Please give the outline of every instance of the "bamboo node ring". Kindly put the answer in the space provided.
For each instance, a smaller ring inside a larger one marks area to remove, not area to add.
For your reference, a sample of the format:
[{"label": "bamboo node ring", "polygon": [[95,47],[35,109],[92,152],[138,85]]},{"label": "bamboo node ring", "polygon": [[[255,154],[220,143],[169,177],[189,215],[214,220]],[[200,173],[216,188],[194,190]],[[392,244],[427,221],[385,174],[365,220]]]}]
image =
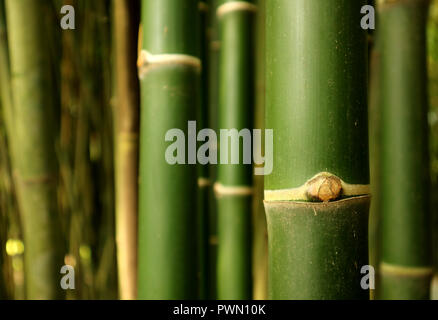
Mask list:
[{"label": "bamboo node ring", "polygon": [[139,55],[138,59],[137,64],[139,71],[139,77],[142,78],[148,70],[152,68],[157,66],[168,65],[181,65],[190,67],[194,68],[197,72],[201,72],[201,60],[197,57],[189,55],[183,54],[158,54],[156,55],[152,54],[146,50],[142,50]]},{"label": "bamboo node ring", "polygon": [[370,193],[370,185],[354,184],[349,184],[338,177],[328,172],[322,172],[315,175],[301,186],[296,188],[272,190],[265,190],[264,197],[265,195],[265,201],[312,201],[327,202],[336,200],[343,196],[347,197],[369,195]]},{"label": "bamboo node ring", "polygon": [[214,186],[214,191],[216,195],[216,197],[229,196],[251,196],[253,193],[253,188],[249,186],[226,186],[220,183],[215,183]]},{"label": "bamboo node ring", "polygon": [[231,12],[240,11],[246,11],[254,13],[257,12],[257,6],[253,4],[246,1],[233,1],[231,2],[227,2],[223,4],[218,7],[216,13],[217,13],[217,17],[220,18],[226,14]]}]

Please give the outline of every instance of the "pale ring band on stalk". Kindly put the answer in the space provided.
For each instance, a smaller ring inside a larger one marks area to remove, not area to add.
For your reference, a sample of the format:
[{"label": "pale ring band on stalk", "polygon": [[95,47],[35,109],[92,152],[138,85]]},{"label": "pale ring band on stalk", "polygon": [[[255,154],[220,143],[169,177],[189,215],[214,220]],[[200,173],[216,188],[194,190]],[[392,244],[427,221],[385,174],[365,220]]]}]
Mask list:
[{"label": "pale ring band on stalk", "polygon": [[141,78],[150,68],[161,65],[183,65],[187,66],[192,67],[198,71],[201,71],[202,64],[200,59],[194,56],[183,54],[158,54],[156,55],[152,54],[146,50],[141,50],[137,63],[139,70],[139,77]]},{"label": "pale ring band on stalk", "polygon": [[226,196],[249,196],[253,194],[253,188],[249,186],[226,186],[220,183],[215,183],[214,186],[214,190],[217,197]]},{"label": "pale ring band on stalk", "polygon": [[338,177],[328,172],[322,172],[315,175],[301,186],[296,188],[273,190],[265,190],[264,196],[266,201],[307,201],[316,200],[325,202],[337,199],[341,196],[349,196],[347,197],[366,195],[370,194],[370,185],[352,184],[346,183]]},{"label": "pale ring band on stalk", "polygon": [[217,17],[220,18],[224,15],[231,12],[238,11],[243,11],[256,12],[257,10],[257,6],[253,4],[246,1],[234,1],[232,2],[227,2],[221,5],[217,8]]}]

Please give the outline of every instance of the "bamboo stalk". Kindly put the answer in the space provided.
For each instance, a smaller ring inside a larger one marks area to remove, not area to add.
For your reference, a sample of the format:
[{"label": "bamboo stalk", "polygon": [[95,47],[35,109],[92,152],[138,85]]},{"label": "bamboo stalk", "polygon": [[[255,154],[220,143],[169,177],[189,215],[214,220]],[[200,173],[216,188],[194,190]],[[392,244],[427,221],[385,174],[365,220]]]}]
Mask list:
[{"label": "bamboo stalk", "polygon": [[432,274],[429,194],[429,180],[427,118],[428,103],[427,98],[427,83],[425,26],[428,8],[428,1],[404,1],[392,2],[382,1],[380,5],[380,26],[382,65],[382,150],[382,199],[383,203],[382,240],[382,258],[380,269],[382,279],[380,297],[384,299],[428,299]]},{"label": "bamboo stalk", "polygon": [[[208,251],[209,245],[209,211],[210,207],[209,196],[211,186],[211,182],[209,174],[209,167],[206,165],[198,165],[198,242],[199,264],[199,298],[204,299],[208,298],[209,286],[209,255]],[[197,118],[199,128],[203,129],[208,127],[209,112],[209,67],[208,60],[209,40],[208,15],[210,8],[205,0],[199,1],[200,21],[200,56],[202,64],[201,85],[200,103]]]},{"label": "bamboo stalk", "polygon": [[[218,79],[219,57],[220,45],[218,27],[218,22],[216,12],[219,0],[208,0],[207,4],[209,8],[208,16],[209,20],[209,38],[208,49],[209,49],[208,64],[208,126],[216,132],[218,128],[217,120],[218,116]],[[217,295],[217,234],[217,209],[213,183],[217,178],[217,164],[209,164],[208,169],[209,180],[211,184],[209,188],[209,204],[208,227],[208,299],[216,299]],[[217,150],[217,145],[211,146]]]},{"label": "bamboo stalk", "polygon": [[139,269],[138,298],[143,299],[195,299],[198,292],[197,261],[197,178],[196,165],[171,165],[165,161],[164,155],[169,144],[164,141],[167,130],[178,128],[186,132],[189,120],[196,120],[196,114],[199,97],[199,83],[200,61],[198,57],[198,28],[199,14],[197,0],[142,0],[143,45],[143,58],[151,60],[141,61],[141,121],[139,213]]},{"label": "bamboo stalk", "polygon": [[63,248],[60,233],[60,226],[57,205],[56,185],[57,177],[57,165],[55,149],[54,113],[57,103],[51,94],[50,57],[47,33],[44,26],[43,11],[48,4],[45,0],[7,0],[6,5],[8,28],[9,49],[11,61],[12,92],[14,111],[14,153],[13,162],[20,211],[23,217],[23,227],[25,247],[25,270],[27,299],[50,299],[62,297],[63,293],[60,287],[58,275],[63,262]]},{"label": "bamboo stalk", "polygon": [[[218,124],[220,129],[249,129],[253,128],[254,88],[253,26],[255,6],[252,1],[233,1],[221,0],[217,12],[219,22],[221,47],[219,63],[219,113]],[[252,197],[250,192],[246,194],[222,192],[216,191],[218,210],[218,254],[217,287],[219,299],[250,299],[252,295],[251,250],[251,233]],[[218,164],[218,183],[225,189],[237,187],[252,190],[252,165],[244,165],[240,154],[240,164]]]},{"label": "bamboo stalk", "polygon": [[[381,205],[381,138],[382,131],[381,122],[381,98],[380,85],[381,63],[380,50],[378,42],[378,36],[375,32],[372,38],[373,47],[370,51],[370,73],[369,96],[369,129],[370,151],[370,175],[372,199],[370,209],[369,232],[369,247],[370,265],[376,268],[379,264],[380,259],[381,225],[381,218],[382,214]],[[376,298],[376,292],[371,290],[371,298]],[[375,283],[379,282],[377,278]]]},{"label": "bamboo stalk", "polygon": [[10,80],[10,64],[8,43],[7,34],[7,28],[5,6],[5,0],[0,0],[0,99],[1,99],[3,115],[6,128],[8,135],[9,147],[13,148],[14,144],[12,140],[14,136],[12,126],[13,122],[12,120],[13,116],[12,101]]},{"label": "bamboo stalk", "polygon": [[138,201],[138,145],[139,115],[139,84],[136,63],[140,4],[138,0],[115,0],[113,3],[114,7],[115,27],[115,45],[117,84],[117,102],[118,106],[116,116],[117,137],[116,148],[117,159],[116,164],[116,231],[119,287],[120,298],[126,300],[135,299],[137,294],[137,223]]},{"label": "bamboo stalk", "polygon": [[[268,251],[267,234],[266,217],[263,202],[264,176],[254,176],[253,219],[254,223],[253,230],[253,296],[254,300],[263,300],[267,299],[268,271]],[[255,127],[258,129],[264,129],[265,110],[264,106],[265,98],[265,9],[265,0],[258,0],[257,3],[258,6],[256,26],[257,33],[256,46],[256,83]]]},{"label": "bamboo stalk", "polygon": [[368,264],[368,238],[369,182],[367,108],[367,34],[360,26],[360,9],[367,1],[336,0],[332,1],[306,0],[267,1],[266,46],[267,50],[266,127],[274,129],[274,166],[272,174],[265,177],[265,206],[267,217],[269,248],[269,294],[271,299],[368,299],[370,292],[361,288],[361,267]]}]

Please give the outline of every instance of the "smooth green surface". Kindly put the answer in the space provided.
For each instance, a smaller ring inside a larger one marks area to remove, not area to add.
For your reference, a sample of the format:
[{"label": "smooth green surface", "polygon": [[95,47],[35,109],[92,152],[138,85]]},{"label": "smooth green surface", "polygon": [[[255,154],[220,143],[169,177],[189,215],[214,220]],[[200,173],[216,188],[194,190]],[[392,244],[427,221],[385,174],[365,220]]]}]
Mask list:
[{"label": "smooth green surface", "polygon": [[[139,268],[138,299],[194,299],[198,297],[197,214],[197,172],[196,165],[169,165],[165,159],[165,151],[171,143],[165,141],[165,135],[168,130],[178,128],[187,133],[187,121],[196,120],[196,116],[199,94],[199,72],[191,66],[175,65],[163,65],[149,70],[141,81],[141,110],[139,216]],[[143,0],[142,5],[143,37],[143,48],[154,54],[181,54],[196,55],[198,51],[197,44],[197,36],[199,14],[198,1],[160,0]]]},{"label": "smooth green surface", "polygon": [[[274,168],[272,174],[265,177],[265,189],[273,190],[297,187],[302,185],[317,173],[328,171],[346,182],[356,184],[369,184],[367,98],[368,61],[367,56],[367,32],[360,27],[360,9],[368,1],[335,0],[327,1],[313,0],[267,1],[266,32],[266,128],[274,130]],[[326,203],[313,203],[282,201],[265,201],[265,207],[267,216],[269,247],[269,293],[271,299],[369,299],[369,291],[360,287],[361,267],[368,264],[368,220],[369,198],[354,196],[348,199]]]},{"label": "smooth green surface", "polygon": [[266,188],[270,190],[291,188],[300,186],[320,171],[327,171],[338,176],[346,182],[356,184],[369,184],[367,125],[367,32],[360,27],[361,14],[360,9],[368,1],[334,0],[329,1],[309,0],[279,0],[267,2],[266,40],[267,70],[267,97],[266,128],[274,128],[274,165],[272,174],[265,178]]},{"label": "smooth green surface", "polygon": [[[218,123],[219,129],[253,129],[254,89],[254,20],[255,16],[253,12],[238,10],[226,13],[218,18],[220,33],[219,84],[219,100]],[[252,298],[251,277],[251,196],[228,195],[217,199],[218,209],[218,251],[217,290],[219,299],[248,299]],[[233,186],[251,187],[252,183],[252,165],[243,163],[243,144],[241,138],[239,144],[239,164],[231,164],[231,143],[229,138],[229,164],[218,164],[217,181],[226,187]],[[230,1],[220,1],[220,5]],[[224,151],[219,148],[219,154]]]},{"label": "smooth green surface", "polygon": [[217,285],[218,299],[225,299],[230,300],[239,299],[243,299],[247,300],[252,299],[252,291],[251,244],[251,197],[226,196],[218,198],[218,237],[219,241],[218,252],[218,262],[217,271],[218,281]]},{"label": "smooth green surface", "polygon": [[[253,127],[254,89],[254,59],[253,55],[254,43],[253,35],[254,27],[253,23],[254,19],[254,14],[249,12],[237,11],[225,14],[219,21],[220,25],[220,41],[221,45],[219,79],[219,114],[218,121],[219,129],[250,129]],[[239,156],[239,164],[231,164],[230,158],[228,164],[218,164],[218,181],[225,185],[251,185],[252,181],[252,166],[247,164],[243,164],[243,156],[242,139],[240,139]],[[229,155],[231,158],[231,139],[229,139]]]},{"label": "smooth green surface", "polygon": [[360,272],[363,265],[368,265],[368,245],[367,241],[368,223],[369,197],[360,197],[329,203],[305,203],[273,202],[265,204],[268,223],[269,251],[269,295],[271,299],[368,299],[369,291],[361,288],[361,278],[365,275]]},{"label": "smooth green surface", "polygon": [[[428,149],[427,128],[427,112],[428,108],[427,89],[425,23],[427,16],[427,3],[419,1],[407,1],[396,5],[388,6],[380,9],[380,26],[382,65],[382,80],[381,84],[382,100],[382,158],[382,180],[383,216],[382,261],[390,264],[407,267],[426,267],[432,265],[431,256]],[[427,292],[429,284],[422,277],[418,278],[418,284],[414,284],[410,278],[399,278],[400,284],[395,287],[390,279],[385,279],[388,275],[382,275],[382,298],[404,298],[408,297],[421,299],[426,297],[420,291]],[[423,285],[428,287],[422,290],[415,290]]]},{"label": "smooth green surface", "polygon": [[381,279],[380,286],[377,297],[390,300],[429,300],[431,296],[430,288],[431,282],[431,276],[420,276],[414,277],[404,276],[400,276],[389,274],[382,273],[379,279]]},{"label": "smooth green surface", "polygon": [[49,34],[45,28],[43,17],[49,2],[42,0],[7,0],[6,5],[12,83],[13,115],[14,162],[13,167],[16,174],[16,182],[18,201],[23,223],[24,241],[26,296],[30,299],[48,299],[61,298],[64,293],[60,286],[59,272],[63,264],[63,245],[61,241],[56,189],[57,173],[57,164],[55,148],[56,130],[54,112],[57,103],[51,90],[54,84],[51,78],[51,72],[49,44]]}]

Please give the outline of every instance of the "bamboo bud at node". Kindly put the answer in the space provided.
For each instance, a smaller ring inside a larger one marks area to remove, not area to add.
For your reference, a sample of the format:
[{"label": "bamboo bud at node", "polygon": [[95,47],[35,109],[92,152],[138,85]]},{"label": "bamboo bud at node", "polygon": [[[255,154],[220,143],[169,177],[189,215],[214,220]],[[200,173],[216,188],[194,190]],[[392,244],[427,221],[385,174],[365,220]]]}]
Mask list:
[{"label": "bamboo bud at node", "polygon": [[319,175],[307,183],[308,184],[307,195],[309,199],[323,202],[327,202],[332,200],[336,200],[341,194],[342,189],[342,185],[341,180],[337,177],[332,175],[330,176],[323,175]]}]

